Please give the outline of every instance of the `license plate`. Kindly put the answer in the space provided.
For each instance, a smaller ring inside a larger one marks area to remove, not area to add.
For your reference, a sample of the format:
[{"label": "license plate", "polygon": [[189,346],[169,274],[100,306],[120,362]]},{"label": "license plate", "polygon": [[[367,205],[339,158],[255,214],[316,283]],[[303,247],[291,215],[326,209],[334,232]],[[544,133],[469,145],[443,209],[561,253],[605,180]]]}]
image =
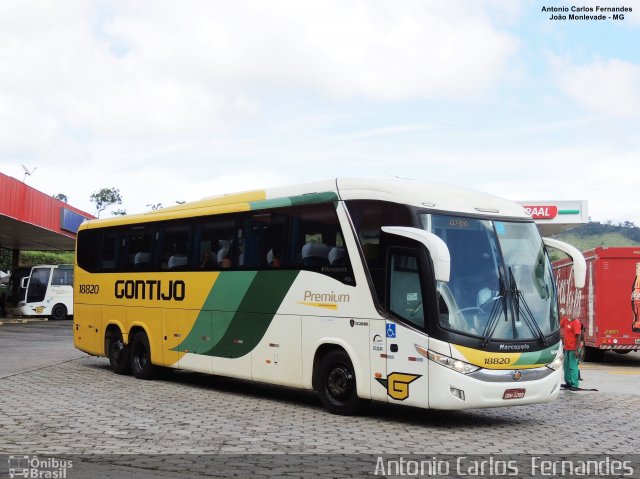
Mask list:
[{"label": "license plate", "polygon": [[525,390],[524,388],[520,388],[518,389],[508,389],[504,391],[503,398],[504,400],[515,399],[519,399],[524,397],[525,395]]}]

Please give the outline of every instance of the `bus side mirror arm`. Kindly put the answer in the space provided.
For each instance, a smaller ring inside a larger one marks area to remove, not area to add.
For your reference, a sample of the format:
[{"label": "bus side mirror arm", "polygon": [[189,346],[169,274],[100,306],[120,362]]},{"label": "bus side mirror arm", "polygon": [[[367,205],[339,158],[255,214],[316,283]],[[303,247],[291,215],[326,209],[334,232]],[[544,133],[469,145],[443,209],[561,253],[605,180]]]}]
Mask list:
[{"label": "bus side mirror arm", "polygon": [[448,282],[450,278],[450,252],[445,242],[434,234],[418,228],[406,227],[384,226],[381,231],[390,234],[405,237],[420,243],[427,249],[433,262],[435,277],[436,281]]},{"label": "bus side mirror arm", "polygon": [[574,283],[576,288],[583,288],[586,281],[586,262],[581,252],[576,248],[567,243],[558,240],[544,237],[546,238],[542,238],[544,243],[547,247],[554,248],[559,250],[570,256],[573,262]]}]

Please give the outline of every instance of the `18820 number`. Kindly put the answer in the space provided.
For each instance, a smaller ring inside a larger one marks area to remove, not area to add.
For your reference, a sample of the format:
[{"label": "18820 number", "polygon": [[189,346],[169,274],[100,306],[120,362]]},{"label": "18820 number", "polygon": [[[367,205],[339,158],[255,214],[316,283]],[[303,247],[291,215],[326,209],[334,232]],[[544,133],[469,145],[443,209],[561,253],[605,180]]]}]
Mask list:
[{"label": "18820 number", "polygon": [[79,287],[79,293],[82,294],[98,294],[99,292],[99,285],[95,284],[80,284]]}]

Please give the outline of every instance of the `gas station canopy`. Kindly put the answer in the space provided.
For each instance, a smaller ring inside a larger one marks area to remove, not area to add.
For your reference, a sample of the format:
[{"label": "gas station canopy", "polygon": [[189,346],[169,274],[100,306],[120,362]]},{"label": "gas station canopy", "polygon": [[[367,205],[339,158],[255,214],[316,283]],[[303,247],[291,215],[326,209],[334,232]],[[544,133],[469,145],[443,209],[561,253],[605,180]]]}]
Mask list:
[{"label": "gas station canopy", "polygon": [[589,219],[586,200],[570,200],[560,201],[538,200],[533,200],[529,201],[518,201],[517,203],[523,206],[528,214],[534,219],[542,236],[551,236],[587,223]]},{"label": "gas station canopy", "polygon": [[23,183],[16,179],[0,173],[0,247],[14,250],[53,250],[66,251],[73,250],[77,231],[81,223],[86,219],[93,219],[93,216],[45,194]]}]

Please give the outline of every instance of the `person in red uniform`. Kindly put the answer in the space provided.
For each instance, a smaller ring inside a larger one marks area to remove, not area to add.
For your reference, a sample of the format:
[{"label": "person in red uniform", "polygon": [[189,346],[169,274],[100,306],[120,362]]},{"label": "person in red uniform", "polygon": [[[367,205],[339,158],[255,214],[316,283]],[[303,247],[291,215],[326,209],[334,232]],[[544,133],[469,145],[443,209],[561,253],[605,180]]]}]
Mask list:
[{"label": "person in red uniform", "polygon": [[567,316],[563,316],[560,323],[563,332],[564,346],[564,378],[567,389],[575,391],[579,389],[579,377],[578,354],[578,341],[581,331],[581,322],[577,319],[570,320]]}]

